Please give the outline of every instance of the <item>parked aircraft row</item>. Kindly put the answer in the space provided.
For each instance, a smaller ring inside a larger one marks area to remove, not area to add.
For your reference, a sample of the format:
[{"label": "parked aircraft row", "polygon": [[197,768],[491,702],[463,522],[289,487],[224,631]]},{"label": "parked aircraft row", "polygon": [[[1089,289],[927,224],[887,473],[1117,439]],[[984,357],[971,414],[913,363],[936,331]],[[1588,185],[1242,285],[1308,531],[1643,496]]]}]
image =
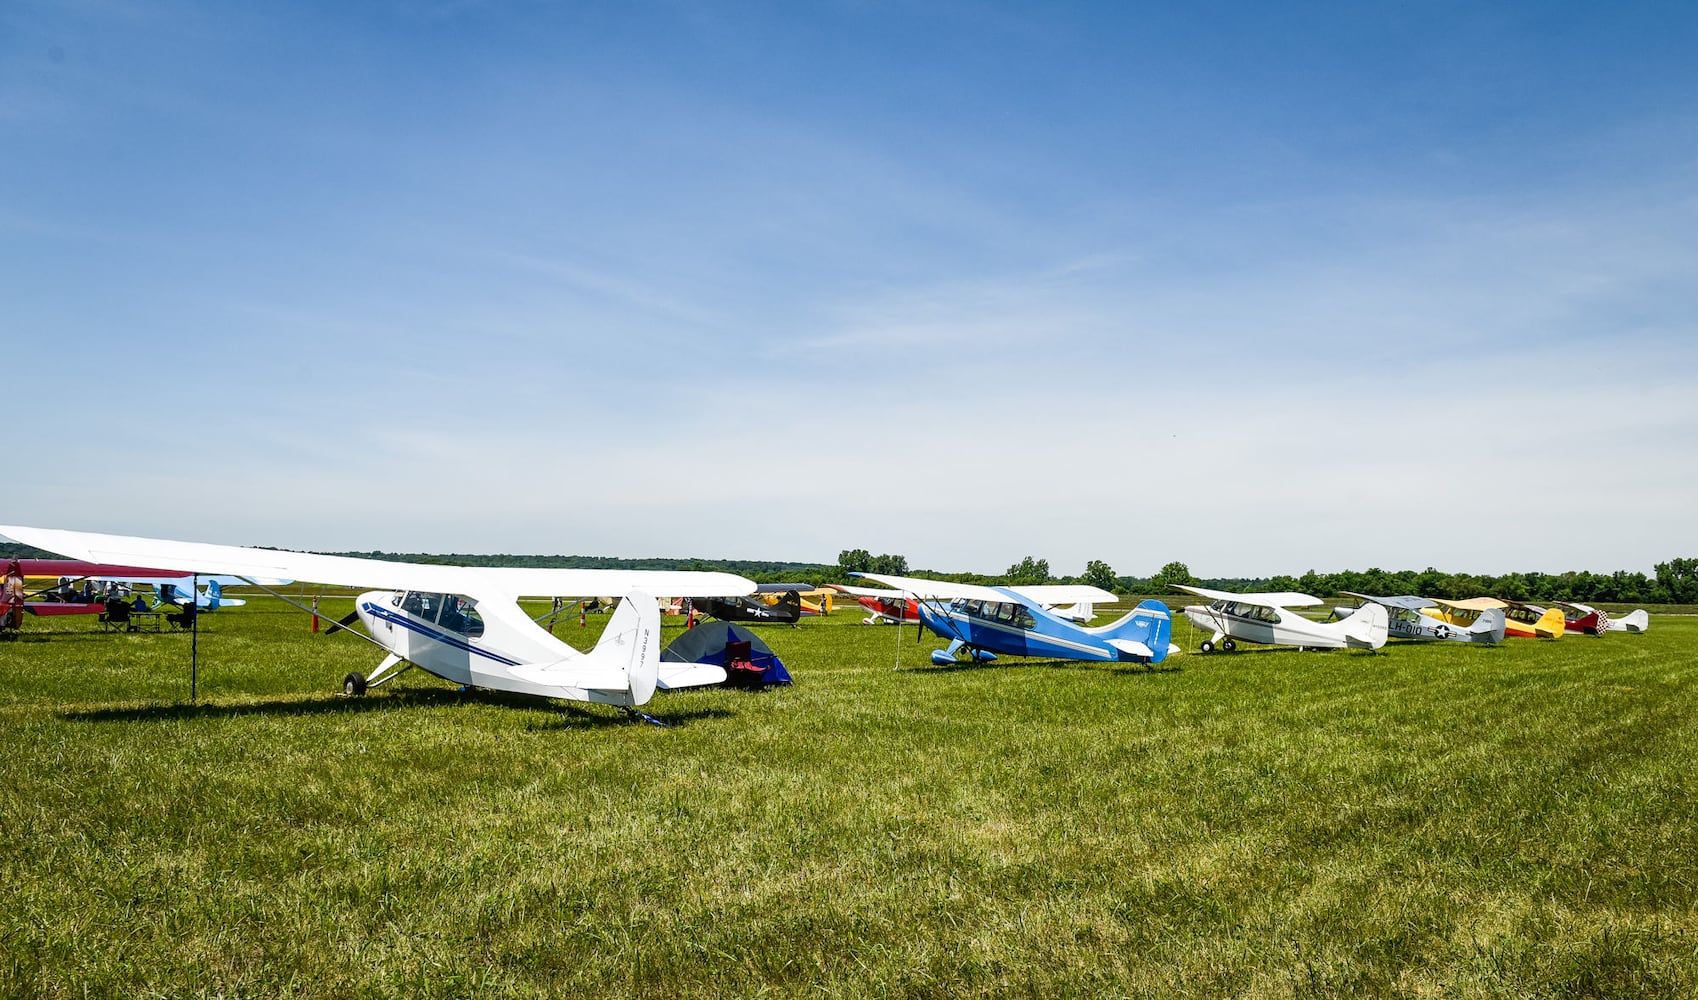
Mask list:
[{"label": "parked aircraft row", "polygon": [[[357,696],[415,666],[455,684],[619,706],[634,712],[658,690],[722,683],[727,672],[716,664],[661,662],[658,595],[691,599],[713,614],[749,621],[796,621],[800,584],[758,586],[740,576],[716,572],[482,568],[428,565],[18,526],[0,526],[0,535],[84,562],[80,571],[90,579],[162,581],[193,594],[195,577],[211,581],[206,597],[216,605],[222,584],[252,585],[295,603],[271,588],[295,580],[342,586],[382,588],[363,592],[342,625],[363,624],[366,638],[386,654],[372,674],[348,673],[344,692]],[[1110,624],[1090,627],[1095,604],[1115,601],[1117,595],[1086,585],[990,587],[908,577],[854,573],[884,588],[837,587],[874,612],[868,621],[915,621],[949,642],[930,656],[938,664],[993,659],[1000,654],[1155,665],[1174,652],[1171,613],[1163,601],[1147,600]],[[1239,593],[1179,586],[1210,603],[1184,607],[1186,620],[1210,633],[1200,649],[1232,651],[1240,641],[1326,649],[1380,649],[1390,638],[1495,643],[1508,634],[1555,636],[1567,632],[1644,631],[1644,611],[1616,620],[1582,604],[1562,610],[1487,598],[1465,601],[1346,594],[1359,604],[1335,610],[1334,621],[1318,621],[1295,610],[1324,603],[1301,593]],[[520,598],[614,593],[623,597],[593,650],[583,654],[561,641],[520,608]],[[786,595],[769,605],[749,598],[762,591]]]}]

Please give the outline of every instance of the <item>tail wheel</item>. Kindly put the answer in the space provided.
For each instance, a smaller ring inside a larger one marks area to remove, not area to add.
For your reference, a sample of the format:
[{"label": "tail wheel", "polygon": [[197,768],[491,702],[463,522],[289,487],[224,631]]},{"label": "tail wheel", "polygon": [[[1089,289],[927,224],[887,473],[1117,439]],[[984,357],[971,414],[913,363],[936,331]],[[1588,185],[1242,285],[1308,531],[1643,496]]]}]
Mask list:
[{"label": "tail wheel", "polygon": [[361,697],[367,692],[367,680],[361,673],[351,672],[344,679],[343,693],[349,697]]},{"label": "tail wheel", "polygon": [[1234,652],[1238,646],[1233,638],[1227,638],[1222,641],[1221,646],[1222,649],[1227,652]]},{"label": "tail wheel", "polygon": [[1201,652],[1206,654],[1214,652],[1215,646],[1211,640],[1206,640],[1201,643],[1200,648]]}]

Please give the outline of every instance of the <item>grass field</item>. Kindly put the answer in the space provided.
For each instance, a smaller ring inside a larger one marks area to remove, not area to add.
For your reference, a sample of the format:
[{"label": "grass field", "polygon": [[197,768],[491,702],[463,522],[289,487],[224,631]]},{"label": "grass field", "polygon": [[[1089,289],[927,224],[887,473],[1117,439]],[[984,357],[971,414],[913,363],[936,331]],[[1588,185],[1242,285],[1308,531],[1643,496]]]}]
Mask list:
[{"label": "grass field", "polygon": [[[858,625],[856,612],[762,633],[797,675],[795,687],[758,694],[713,690],[659,695],[649,707],[673,728],[631,724],[614,710],[457,691],[417,671],[359,701],[335,694],[347,670],[369,670],[379,654],[349,637],[310,636],[302,614],[268,598],[202,619],[198,705],[188,706],[188,636],[97,634],[92,619],[28,620],[25,638],[0,648],[0,996],[1289,996],[1374,995],[1693,997],[1698,982],[1698,619],[1654,618],[1649,634],[1511,642],[1498,649],[1394,645],[1380,655],[1273,650],[1171,658],[1165,670],[1021,662],[957,669],[931,667],[908,629],[897,671],[895,631]],[[561,630],[586,648],[599,626]]]}]

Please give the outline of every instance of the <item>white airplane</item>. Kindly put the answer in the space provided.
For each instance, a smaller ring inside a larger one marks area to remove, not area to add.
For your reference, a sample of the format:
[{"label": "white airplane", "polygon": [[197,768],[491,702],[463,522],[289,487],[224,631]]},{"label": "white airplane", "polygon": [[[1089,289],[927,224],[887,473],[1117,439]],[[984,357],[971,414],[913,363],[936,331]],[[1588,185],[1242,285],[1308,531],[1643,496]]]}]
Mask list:
[{"label": "white airplane", "polygon": [[1437,606],[1434,600],[1412,595],[1394,596],[1376,596],[1353,592],[1341,592],[1343,596],[1358,599],[1357,606],[1341,606],[1333,608],[1335,619],[1346,619],[1359,612],[1362,606],[1371,603],[1385,606],[1388,616],[1388,631],[1391,638],[1425,641],[1454,641],[1496,645],[1502,642],[1506,631],[1506,617],[1502,609],[1485,610],[1471,625],[1461,625],[1424,613],[1425,609]]},{"label": "white airplane", "polygon": [[[686,597],[741,596],[755,591],[753,581],[720,572],[589,570],[465,567],[418,564],[29,527],[0,525],[0,536],[79,559],[227,575],[267,590],[258,580],[281,578],[342,586],[385,588],[359,594],[355,614],[387,656],[369,677],[351,672],[344,680],[344,693],[356,697],[415,666],[455,684],[531,695],[599,703],[634,710],[648,701],[655,690],[719,683],[725,679],[724,669],[713,665],[660,663],[658,593]],[[520,608],[519,597],[579,596],[611,592],[625,595],[592,652],[581,653],[554,637]]]},{"label": "white airplane", "polygon": [[1234,651],[1239,641],[1313,648],[1343,648],[1380,649],[1387,642],[1389,621],[1386,607],[1372,602],[1342,621],[1326,623],[1314,621],[1290,609],[1324,604],[1323,600],[1304,594],[1287,592],[1242,594],[1174,584],[1175,588],[1210,600],[1212,604],[1185,606],[1184,615],[1197,627],[1212,631],[1211,638],[1200,643],[1202,652]]},{"label": "white airplane", "polygon": [[1648,613],[1642,608],[1620,616],[1609,616],[1608,623],[1608,630],[1632,633],[1643,633],[1647,631],[1649,622]]},{"label": "white airplane", "polygon": [[1555,602],[1565,613],[1565,630],[1595,634],[1601,634],[1614,631],[1633,633],[1644,633],[1648,628],[1648,613],[1642,608],[1623,615],[1612,615],[1583,603]]}]

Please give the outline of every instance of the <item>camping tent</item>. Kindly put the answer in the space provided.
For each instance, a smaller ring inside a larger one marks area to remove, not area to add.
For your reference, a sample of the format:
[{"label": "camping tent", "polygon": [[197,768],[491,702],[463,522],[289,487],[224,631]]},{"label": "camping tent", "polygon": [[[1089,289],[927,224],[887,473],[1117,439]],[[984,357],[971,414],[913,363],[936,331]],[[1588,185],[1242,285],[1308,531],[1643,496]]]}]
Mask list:
[{"label": "camping tent", "polygon": [[[706,663],[725,667],[729,678],[728,683],[737,683],[740,672],[732,669],[737,661],[751,662],[760,673],[746,672],[750,679],[743,683],[764,684],[791,684],[791,677],[782,662],[765,643],[747,628],[729,622],[713,621],[700,623],[678,636],[661,654],[662,662]],[[747,643],[747,654],[737,655],[743,651],[742,643]]]}]

